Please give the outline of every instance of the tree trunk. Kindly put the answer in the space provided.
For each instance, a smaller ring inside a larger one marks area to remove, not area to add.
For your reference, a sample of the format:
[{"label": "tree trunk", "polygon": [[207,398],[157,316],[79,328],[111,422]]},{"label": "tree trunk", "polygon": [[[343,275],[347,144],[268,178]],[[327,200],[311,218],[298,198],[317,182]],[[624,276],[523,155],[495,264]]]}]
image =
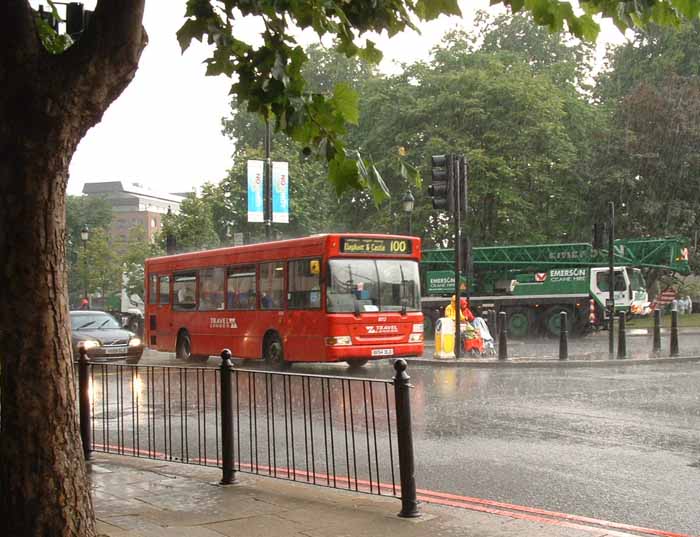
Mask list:
[{"label": "tree trunk", "polygon": [[0,358],[2,365],[0,384],[0,522],[7,535],[95,536],[94,516],[78,428],[68,312],[65,247],[65,194],[70,160],[84,132],[100,120],[104,111],[132,80],[146,39],[142,26],[143,0],[101,1],[80,41],[61,54],[49,55],[38,40],[33,15],[26,0],[5,0],[0,8],[0,194],[0,252],[2,280],[0,287]]}]

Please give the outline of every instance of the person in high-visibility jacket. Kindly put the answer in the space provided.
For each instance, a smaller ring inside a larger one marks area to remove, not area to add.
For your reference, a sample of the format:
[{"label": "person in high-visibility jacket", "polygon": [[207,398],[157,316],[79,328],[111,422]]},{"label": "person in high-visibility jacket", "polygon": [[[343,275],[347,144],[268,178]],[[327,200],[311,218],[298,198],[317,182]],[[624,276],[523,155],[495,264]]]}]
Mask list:
[{"label": "person in high-visibility jacket", "polygon": [[[474,320],[474,316],[468,306],[468,302],[466,298],[461,298],[460,303],[460,320],[470,322]],[[453,320],[456,320],[456,298],[453,294],[450,304],[445,308],[445,316]]]}]

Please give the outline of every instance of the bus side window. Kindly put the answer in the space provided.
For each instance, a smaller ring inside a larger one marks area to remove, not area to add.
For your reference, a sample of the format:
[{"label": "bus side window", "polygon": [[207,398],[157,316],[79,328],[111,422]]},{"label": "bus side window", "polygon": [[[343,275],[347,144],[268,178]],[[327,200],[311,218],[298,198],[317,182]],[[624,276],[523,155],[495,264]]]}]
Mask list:
[{"label": "bus side window", "polygon": [[204,311],[215,311],[224,309],[224,268],[207,268],[199,271],[200,290],[199,295],[199,310]]},{"label": "bus side window", "polygon": [[170,276],[159,276],[159,297],[158,304],[169,304],[170,300]]},{"label": "bus side window", "polygon": [[227,294],[227,309],[232,310],[252,310],[256,309],[256,300],[257,296],[256,283],[256,272],[254,264],[244,266],[230,267],[228,271]]},{"label": "bus side window", "polygon": [[149,304],[157,304],[158,298],[158,288],[157,284],[158,280],[158,276],[155,274],[151,274],[149,277],[149,294],[148,296],[149,300]]},{"label": "bus side window", "polygon": [[320,278],[320,272],[316,267],[320,267],[320,260],[303,259],[299,260],[290,261],[288,265],[288,309],[320,309],[321,305]]},{"label": "bus side window", "polygon": [[183,310],[194,310],[196,307],[196,273],[183,273],[174,275],[173,296],[173,305],[174,309]]},{"label": "bus side window", "polygon": [[284,262],[273,262],[271,263],[260,263],[260,270],[261,309],[266,310],[276,310],[283,309],[284,287]]}]

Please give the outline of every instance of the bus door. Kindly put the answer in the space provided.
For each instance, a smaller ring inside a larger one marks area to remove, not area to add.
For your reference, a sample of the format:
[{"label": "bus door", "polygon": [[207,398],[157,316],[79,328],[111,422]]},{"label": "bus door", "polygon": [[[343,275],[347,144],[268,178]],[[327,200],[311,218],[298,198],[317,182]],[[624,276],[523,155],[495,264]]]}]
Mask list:
[{"label": "bus door", "polygon": [[[258,356],[263,357],[264,353],[263,344],[263,337],[267,331],[273,331],[278,334],[286,347],[285,337],[288,331],[286,328],[284,291],[285,275],[285,263],[281,261],[259,263],[259,276],[260,308],[256,318],[252,341],[259,350]],[[284,348],[285,356],[288,356],[287,349]]]},{"label": "bus door", "polygon": [[325,359],[324,337],[325,327],[321,296],[321,261],[319,257],[288,261],[287,310],[284,322],[285,340],[285,354],[288,359],[300,361],[321,361]]},{"label": "bus door", "polygon": [[146,342],[149,347],[161,350],[167,350],[173,346],[172,337],[171,300],[171,279],[170,275],[160,274],[151,274],[149,278],[149,303],[147,323],[149,340]]}]

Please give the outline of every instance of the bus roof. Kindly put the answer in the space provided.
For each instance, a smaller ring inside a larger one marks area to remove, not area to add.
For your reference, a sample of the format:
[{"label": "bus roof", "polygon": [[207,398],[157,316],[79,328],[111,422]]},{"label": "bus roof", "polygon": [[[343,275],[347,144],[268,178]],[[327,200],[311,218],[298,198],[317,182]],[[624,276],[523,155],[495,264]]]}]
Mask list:
[{"label": "bus roof", "polygon": [[[412,236],[363,233],[328,233],[313,235],[306,237],[219,248],[150,258],[146,260],[146,264],[152,266],[167,266],[174,269],[178,269],[210,264],[225,264],[223,258],[236,255],[236,263],[247,263],[291,257],[290,249],[294,249],[293,256],[307,257],[320,255],[332,246],[334,238],[336,249],[341,239],[382,239],[411,241],[413,245],[413,252],[409,257],[416,257],[420,252],[420,239]],[[408,257],[400,254],[399,257]]]}]

